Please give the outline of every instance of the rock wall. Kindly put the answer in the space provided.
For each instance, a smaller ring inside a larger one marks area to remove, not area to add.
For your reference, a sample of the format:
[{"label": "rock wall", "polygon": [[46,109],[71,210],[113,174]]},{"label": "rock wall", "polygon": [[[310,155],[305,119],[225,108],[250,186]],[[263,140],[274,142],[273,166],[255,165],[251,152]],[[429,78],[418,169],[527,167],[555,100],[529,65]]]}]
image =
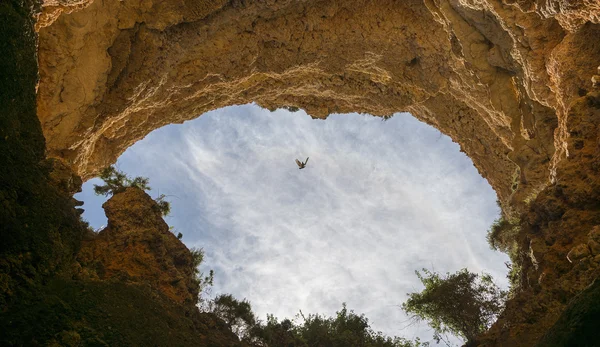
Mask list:
[{"label": "rock wall", "polygon": [[128,1],[46,2],[39,26],[39,59],[38,114],[46,140],[48,156],[62,158],[85,180],[115,160],[125,149],[158,127],[195,118],[207,111],[230,105],[255,102],[264,107],[297,106],[319,119],[331,113],[364,112],[382,116],[405,110],[453,138],[498,193],[505,215],[520,220],[519,255],[523,266],[519,293],[512,299],[506,313],[481,342],[487,345],[532,346],[556,320],[569,300],[597,275],[597,260],[588,235],[600,221],[598,189],[598,92],[592,81],[600,61],[600,6],[598,1],[536,0],[252,0],[210,1],[206,0]]},{"label": "rock wall", "polygon": [[195,304],[198,299],[199,284],[195,279],[196,271],[191,253],[184,244],[173,235],[164,221],[156,203],[149,195],[137,188],[127,188],[124,192],[116,194],[103,205],[108,221],[108,226],[97,234],[91,234],[82,243],[78,258],[82,268],[80,276],[87,278],[103,280],[116,279],[122,281],[149,285],[177,303]]},{"label": "rock wall", "polygon": [[39,59],[41,80],[39,85],[38,110],[51,155],[67,159],[81,176],[88,179],[100,168],[114,161],[129,146],[159,126],[191,119],[217,107],[254,102],[269,108],[290,105],[301,107],[313,116],[322,118],[333,112],[367,112],[378,116],[406,110],[441,130],[458,142],[506,203],[516,191],[517,201],[548,184],[557,162],[566,156],[566,111],[573,98],[589,89],[599,60],[598,23],[597,2],[590,1],[576,5],[553,3],[449,0],[373,1],[159,1],[95,1],[79,11],[62,14],[49,26],[40,29]]}]

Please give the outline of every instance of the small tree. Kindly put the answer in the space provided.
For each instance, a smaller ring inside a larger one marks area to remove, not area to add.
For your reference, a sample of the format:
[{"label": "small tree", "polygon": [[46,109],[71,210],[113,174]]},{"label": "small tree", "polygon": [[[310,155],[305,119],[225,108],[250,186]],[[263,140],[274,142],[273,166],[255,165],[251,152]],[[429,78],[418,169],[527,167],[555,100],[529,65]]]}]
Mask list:
[{"label": "small tree", "polygon": [[[294,321],[285,319],[280,322],[272,315],[268,315],[266,324],[259,322],[251,329],[250,340],[254,345],[273,347],[279,346],[296,347],[322,346],[335,347],[357,346],[366,347],[427,347],[429,343],[421,343],[418,337],[414,342],[403,338],[386,336],[382,333],[373,330],[364,314],[358,315],[343,304],[341,309],[332,318],[317,314],[311,314],[306,317],[301,312]],[[302,322],[296,323],[300,318]]]},{"label": "small tree", "polygon": [[100,172],[99,178],[103,180],[105,184],[103,185],[94,185],[94,190],[95,194],[109,196],[122,192],[129,187],[135,187],[144,190],[148,190],[152,189],[148,185],[148,178],[142,177],[138,177],[131,179],[124,173],[118,170],[112,165],[105,168]]},{"label": "small tree", "polygon": [[241,301],[237,300],[230,294],[221,294],[214,299],[211,304],[211,312],[223,320],[231,330],[243,339],[250,339],[250,335],[252,328],[256,326],[257,320],[252,310],[249,302],[245,299]]},{"label": "small tree", "polygon": [[194,274],[194,280],[197,284],[199,288],[199,304],[203,305],[202,298],[203,294],[207,295],[210,294],[210,289],[214,282],[214,270],[210,270],[208,275],[206,276],[200,271],[199,267],[203,261],[204,255],[203,249],[191,248],[190,252],[192,256],[192,263]]},{"label": "small tree", "polygon": [[438,342],[442,339],[442,335],[449,332],[466,340],[466,346],[473,345],[477,336],[486,331],[491,325],[503,308],[507,294],[493,283],[491,276],[487,274],[480,275],[469,272],[466,268],[452,274],[447,273],[444,279],[437,273],[424,269],[422,274],[416,270],[417,276],[426,288],[421,293],[410,293],[409,298],[402,306],[403,310],[419,320],[426,320],[434,330],[434,337]]},{"label": "small tree", "polygon": [[514,295],[519,290],[521,281],[521,271],[524,257],[522,253],[519,249],[520,222],[517,218],[507,219],[501,216],[494,221],[487,233],[487,240],[491,249],[502,252],[508,255],[510,259],[510,262],[505,263],[509,270],[507,277],[510,282],[510,295]]},{"label": "small tree", "polygon": [[498,217],[493,223],[487,233],[487,237],[486,237],[491,249],[503,252],[503,253],[510,254],[516,246],[516,242],[520,228],[516,222],[512,222],[502,217]]},{"label": "small tree", "polygon": [[302,316],[304,319],[304,324],[296,328],[297,332],[306,343],[307,346],[325,346],[338,347],[353,346],[376,347],[411,347],[428,346],[428,343],[421,343],[418,339],[414,342],[403,338],[385,336],[383,333],[375,331],[370,327],[368,319],[364,314],[358,315],[352,310],[348,310],[344,302],[340,311],[337,311],[335,317],[325,317],[318,314],[312,314],[307,317]]},{"label": "small tree", "polygon": [[162,193],[160,196],[155,199],[154,199],[157,205],[157,207],[159,211],[164,216],[166,216],[170,214],[171,208],[170,202],[165,200],[166,196]]},{"label": "small tree", "polygon": [[[131,179],[124,173],[118,170],[112,165],[102,170],[98,177],[104,181],[104,185],[94,185],[94,191],[96,195],[103,195],[108,196],[117,194],[123,192],[126,188],[133,187],[143,190],[152,190],[148,185],[150,179],[139,176]],[[167,216],[170,212],[170,203],[164,199],[167,197],[163,194],[154,199],[157,205],[157,209],[163,216]]]}]

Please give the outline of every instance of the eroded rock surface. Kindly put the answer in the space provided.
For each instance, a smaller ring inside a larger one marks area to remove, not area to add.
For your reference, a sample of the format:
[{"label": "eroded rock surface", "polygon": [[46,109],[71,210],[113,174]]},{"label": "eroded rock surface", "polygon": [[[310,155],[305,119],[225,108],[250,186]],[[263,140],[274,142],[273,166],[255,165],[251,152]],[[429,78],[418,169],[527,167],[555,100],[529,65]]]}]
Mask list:
[{"label": "eroded rock surface", "polygon": [[97,234],[89,235],[88,239],[83,241],[78,260],[82,267],[82,277],[104,280],[117,279],[127,282],[146,284],[158,290],[177,303],[196,303],[198,299],[198,284],[195,280],[195,270],[191,252],[186,247],[170,230],[164,221],[156,203],[149,195],[137,188],[127,188],[124,192],[116,194],[103,205],[108,219],[108,226]]},{"label": "eroded rock surface", "polygon": [[458,142],[506,203],[515,193],[524,196],[547,185],[556,163],[565,156],[566,112],[574,97],[590,88],[600,49],[596,6],[594,2],[564,7],[522,2],[515,4],[489,0],[485,1],[346,1],[96,1],[81,10],[63,14],[50,25],[40,29],[40,76],[38,111],[51,155],[66,158],[85,179],[114,160],[129,146],[157,127],[194,118],[209,110],[230,105],[256,102],[265,107],[292,105],[306,109],[314,117],[324,117],[333,112],[366,112],[381,116],[404,110],[435,126]]},{"label": "eroded rock surface", "polygon": [[[571,298],[598,276],[597,248],[588,235],[600,222],[598,119],[598,86],[593,83],[600,60],[600,10],[598,1],[492,0],[303,0],[255,0],[209,1],[204,0],[93,1],[64,10],[46,6],[44,11],[50,19],[39,26],[40,82],[38,92],[38,112],[50,156],[62,158],[85,180],[115,160],[128,147],[158,127],[195,118],[207,111],[230,105],[254,102],[268,108],[296,105],[315,117],[324,119],[329,113],[364,112],[380,116],[406,110],[453,138],[498,193],[506,216],[519,220],[520,285],[505,314],[482,340],[483,345],[532,346],[555,321]],[[575,247],[590,250],[579,254],[576,263],[566,257]]]}]

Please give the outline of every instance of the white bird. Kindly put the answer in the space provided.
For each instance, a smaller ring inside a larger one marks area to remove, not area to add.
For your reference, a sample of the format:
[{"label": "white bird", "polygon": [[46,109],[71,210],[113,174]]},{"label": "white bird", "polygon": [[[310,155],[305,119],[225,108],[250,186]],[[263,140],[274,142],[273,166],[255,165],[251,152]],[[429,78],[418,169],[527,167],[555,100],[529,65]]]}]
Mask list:
[{"label": "white bird", "polygon": [[299,167],[299,169],[301,169],[305,168],[306,165],[308,161],[309,157],[307,157],[306,161],[302,162],[301,162],[297,159],[295,159],[296,163]]}]

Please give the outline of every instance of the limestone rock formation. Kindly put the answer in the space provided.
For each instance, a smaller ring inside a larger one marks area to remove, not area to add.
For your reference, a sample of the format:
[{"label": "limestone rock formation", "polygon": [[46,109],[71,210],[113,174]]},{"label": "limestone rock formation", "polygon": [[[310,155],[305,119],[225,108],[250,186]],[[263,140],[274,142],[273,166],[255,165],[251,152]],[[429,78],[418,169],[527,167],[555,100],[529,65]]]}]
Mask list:
[{"label": "limestone rock formation", "polygon": [[[385,116],[403,110],[434,126],[457,142],[498,194],[505,216],[519,221],[518,287],[504,315],[481,341],[481,345],[532,346],[554,324],[571,298],[592,282],[599,270],[594,241],[588,234],[600,223],[600,148],[599,141],[600,98],[596,78],[600,55],[600,6],[596,0],[378,0],[219,0],[64,1],[44,7],[39,26],[39,82],[36,108],[46,140],[48,156],[61,158],[85,180],[115,160],[125,149],[158,127],[195,118],[207,111],[230,105],[254,102],[271,109],[282,106],[301,107],[314,117],[325,118],[329,113],[362,112]],[[571,264],[567,256],[575,246],[591,251]],[[149,240],[139,240],[148,261],[154,262]],[[108,258],[102,258],[112,276],[122,270]],[[99,242],[109,243],[114,232],[121,229],[115,223]],[[122,251],[129,252],[123,235],[118,237]],[[156,278],[154,283],[165,291],[165,279]],[[179,300],[184,296],[178,290],[168,295]],[[126,273],[134,277],[147,271],[139,266],[139,273]]]},{"label": "limestone rock formation", "polygon": [[116,278],[128,282],[147,284],[158,290],[177,303],[196,303],[198,299],[198,283],[195,279],[194,264],[191,253],[184,244],[173,235],[164,221],[156,203],[149,195],[137,188],[127,188],[124,192],[116,194],[103,205],[108,219],[108,226],[97,234],[90,235],[83,242],[77,259],[82,267],[83,276],[94,279],[106,280]]},{"label": "limestone rock formation", "polygon": [[523,1],[511,4],[497,0],[389,1],[170,1],[150,2],[96,1],[78,12],[64,13],[51,25],[40,29],[40,76],[38,110],[51,155],[66,158],[85,179],[112,161],[129,146],[159,126],[194,118],[211,109],[254,101],[266,107],[297,105],[315,117],[324,117],[333,112],[366,112],[380,116],[404,110],[433,125],[458,142],[505,202],[515,194],[521,198],[547,185],[557,162],[565,157],[566,108],[581,91],[588,89],[598,55],[596,5],[592,2],[576,5],[549,5]]}]

